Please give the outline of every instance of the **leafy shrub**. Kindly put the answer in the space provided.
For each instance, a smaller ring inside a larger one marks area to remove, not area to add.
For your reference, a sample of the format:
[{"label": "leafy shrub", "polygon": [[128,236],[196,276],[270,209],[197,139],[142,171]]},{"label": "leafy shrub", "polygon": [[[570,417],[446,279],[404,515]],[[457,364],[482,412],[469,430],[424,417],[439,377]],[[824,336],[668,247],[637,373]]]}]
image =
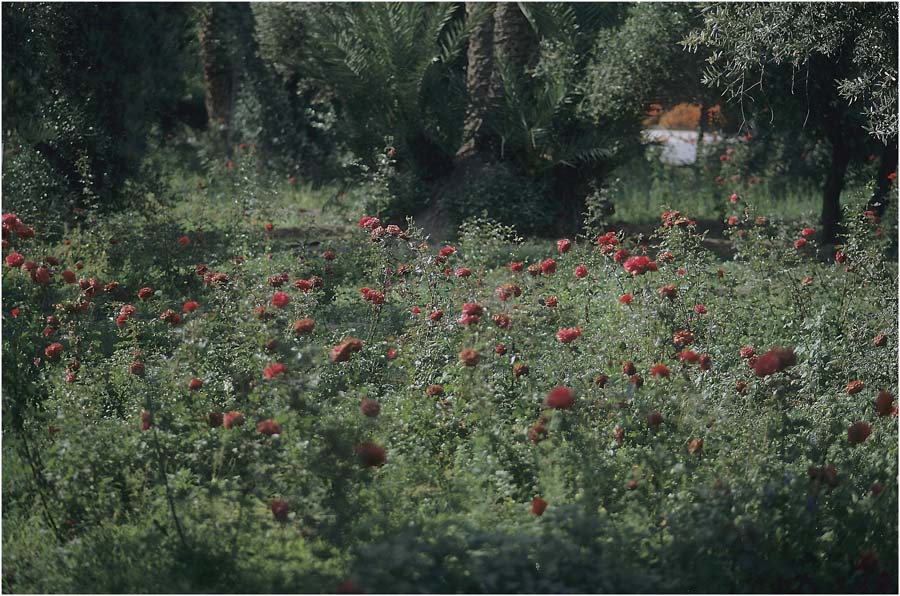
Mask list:
[{"label": "leafy shrub", "polygon": [[[268,224],[291,206],[247,155],[191,193],[192,202],[89,220],[60,242],[45,237],[41,220],[20,222],[35,227],[35,239],[7,217],[5,259],[17,252],[51,272],[50,281],[6,263],[3,277],[4,589],[11,591],[329,592],[359,588],[377,592],[560,592],[740,590],[749,585],[764,591],[891,591],[897,587],[897,418],[893,415],[897,385],[895,220],[847,211],[849,230],[837,259],[818,260],[816,232],[808,222],[761,215],[747,199],[727,206],[729,260],[711,254],[689,216],[668,209],[657,229],[644,237],[613,230],[569,243],[523,242],[512,228],[478,219],[466,222],[454,247],[429,247],[415,223],[364,220],[350,228],[320,228],[306,215],[303,232]],[[792,348],[793,358],[775,356],[778,372],[752,365],[749,346],[761,361],[770,348]],[[547,400],[554,387],[569,388],[574,401]],[[86,282],[65,284],[66,269]]]}]

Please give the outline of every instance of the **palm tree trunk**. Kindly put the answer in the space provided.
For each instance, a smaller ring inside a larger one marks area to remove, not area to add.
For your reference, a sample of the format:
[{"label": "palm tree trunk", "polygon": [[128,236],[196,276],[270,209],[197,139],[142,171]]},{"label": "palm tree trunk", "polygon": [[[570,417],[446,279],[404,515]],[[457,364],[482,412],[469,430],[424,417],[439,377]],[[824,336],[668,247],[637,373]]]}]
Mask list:
[{"label": "palm tree trunk", "polygon": [[[494,23],[493,14],[488,14],[472,29],[468,40],[466,80],[468,99],[464,122],[462,144],[457,153],[458,160],[465,160],[477,154],[487,154],[487,145],[485,120],[495,97],[495,91],[492,85],[492,74],[494,70]],[[473,19],[476,11],[485,9],[478,2],[466,2],[467,19]]]}]

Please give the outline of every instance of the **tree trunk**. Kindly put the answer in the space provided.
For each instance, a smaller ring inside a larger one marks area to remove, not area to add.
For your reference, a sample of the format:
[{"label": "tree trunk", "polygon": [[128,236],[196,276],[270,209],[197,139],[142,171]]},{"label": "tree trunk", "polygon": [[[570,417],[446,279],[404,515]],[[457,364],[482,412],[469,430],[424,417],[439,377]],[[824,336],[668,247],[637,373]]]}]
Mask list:
[{"label": "tree trunk", "polygon": [[892,183],[888,178],[888,175],[897,171],[898,159],[898,144],[896,139],[883,147],[881,163],[877,175],[876,187],[867,205],[867,209],[871,210],[879,217],[885,213]]},{"label": "tree trunk", "polygon": [[230,8],[227,4],[210,3],[202,6],[200,10],[200,23],[199,40],[205,90],[205,102],[210,129],[219,133],[217,135],[226,148],[230,148],[230,128],[236,96],[238,70],[228,43],[228,12]]},{"label": "tree trunk", "polygon": [[821,217],[822,231],[822,240],[824,244],[834,244],[840,229],[840,195],[843,189],[846,170],[850,160],[851,153],[842,121],[842,111],[832,104],[827,107],[823,118],[824,128],[832,146],[832,155],[830,167],[823,193],[823,201]]},{"label": "tree trunk", "polygon": [[[465,160],[479,154],[484,155],[488,153],[486,128],[484,124],[495,98],[495,92],[492,86],[492,75],[494,68],[494,21],[492,13],[487,15],[472,29],[468,40],[466,82],[468,99],[464,122],[462,144],[457,153],[458,160]],[[486,9],[477,2],[466,2],[467,19],[476,18],[477,11]]]},{"label": "tree trunk", "polygon": [[497,4],[494,13],[494,37],[495,55],[499,61],[508,64],[516,76],[521,76],[527,67],[531,66],[533,61],[536,57],[537,38],[528,21],[516,2],[502,2]]}]

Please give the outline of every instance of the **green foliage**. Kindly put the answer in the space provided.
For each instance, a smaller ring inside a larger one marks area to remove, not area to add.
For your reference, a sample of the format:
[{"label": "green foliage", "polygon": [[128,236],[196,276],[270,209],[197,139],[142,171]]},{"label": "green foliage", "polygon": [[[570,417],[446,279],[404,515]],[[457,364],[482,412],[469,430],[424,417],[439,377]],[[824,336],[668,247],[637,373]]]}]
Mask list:
[{"label": "green foliage", "polygon": [[[4,141],[15,147],[22,144],[24,159],[43,161],[53,172],[50,188],[65,191],[51,200],[67,208],[101,204],[110,206],[127,179],[138,174],[146,150],[148,135],[159,125],[171,126],[186,92],[185,75],[191,62],[185,51],[191,38],[187,9],[174,5],[125,5],[14,3],[3,6],[4,44]],[[24,211],[43,204],[49,189],[28,187],[16,158],[4,163],[4,191],[10,173],[10,190],[35,194],[21,194],[5,191],[8,206]]]},{"label": "green foliage", "polygon": [[[809,106],[809,79],[823,78],[836,85],[842,98],[861,112],[866,119],[868,132],[883,143],[897,137],[897,13],[891,5],[874,3],[848,4],[754,3],[732,4],[719,3],[705,7],[703,25],[685,37],[684,46],[694,51],[701,48],[712,53],[703,80],[710,86],[721,89],[732,99],[743,101],[750,96],[795,95],[795,87],[806,88],[804,95]],[[790,88],[783,79],[774,85],[766,79],[780,66],[790,69]]]},{"label": "green foliage", "polygon": [[[706,250],[708,239],[676,214],[649,235],[619,233],[617,247],[656,257],[659,271],[633,277],[593,242],[579,242],[563,255],[549,242],[524,242],[512,228],[476,218],[464,224],[456,250],[437,255],[411,221],[404,232],[347,228],[292,208],[298,192],[259,174],[251,153],[190,192],[183,204],[92,219],[61,243],[46,238],[38,220],[36,241],[8,235],[12,249],[38,261],[50,253],[61,260],[49,285],[36,285],[25,271],[7,267],[3,280],[4,494],[4,589],[10,591],[332,592],[346,580],[371,592],[586,592],[736,590],[750,584],[769,591],[886,591],[896,582],[897,418],[878,415],[872,403],[882,388],[896,395],[896,228],[890,214],[881,223],[848,210],[843,264],[817,260],[815,234],[801,250],[792,245],[808,222],[774,216],[761,226],[753,194],[723,212],[739,219],[729,233],[727,261]],[[793,346],[798,363],[781,373],[758,378],[737,350]],[[672,334],[687,328],[695,335],[689,348],[712,358],[709,369],[679,361]],[[388,458],[382,467],[362,468],[353,450],[366,440],[385,446]],[[559,384],[572,388],[577,400],[569,411],[546,408],[546,393]],[[361,339],[364,347],[345,362],[330,362],[330,349],[349,336]],[[508,262],[540,263],[551,256],[558,263],[555,274],[513,273]],[[59,278],[79,261],[78,276],[102,280],[94,295]],[[247,422],[229,429],[208,424],[209,413],[242,411]],[[849,444],[846,430],[855,420],[869,423],[873,433],[860,445]],[[160,317],[189,299],[201,304],[174,326]],[[482,321],[465,327],[457,322],[467,301],[483,305]],[[229,276],[227,283],[207,285],[196,270],[198,262]],[[460,364],[458,353],[469,346],[482,356],[473,369]],[[311,335],[294,334],[292,322],[308,316],[316,321]],[[559,343],[556,331],[579,326],[583,333],[572,344]],[[359,287],[375,288],[386,297],[380,306],[363,300]],[[640,388],[620,371],[630,359],[644,378]],[[281,425],[279,436],[263,435],[255,425],[269,418]],[[367,418],[359,409],[364,398],[379,401],[380,415]],[[528,511],[536,494],[550,504],[540,518]],[[325,282],[304,292],[292,283],[314,275]],[[535,444],[527,433],[542,418],[547,437]],[[287,516],[276,520],[271,507],[276,498],[288,503]],[[511,282],[522,291],[503,300],[494,290]],[[292,297],[282,309],[271,304],[276,290]],[[117,325],[123,304],[135,305],[135,315]],[[836,481],[807,472],[832,465]],[[54,360],[43,351],[56,340],[64,353]],[[668,283],[678,288],[671,301],[657,291]],[[128,372],[135,359],[145,363],[144,377]],[[287,366],[284,375],[263,374],[275,362]],[[650,374],[657,362],[669,366],[669,377]],[[866,385],[859,394],[844,390],[856,378]],[[664,418],[657,428],[646,421],[654,410]],[[494,314],[510,317],[509,328],[494,324]],[[440,397],[425,393],[435,383],[445,388]],[[145,285],[154,289],[145,301],[135,295]],[[142,431],[142,410],[150,413],[152,425]],[[526,375],[512,375],[516,363],[530,367]],[[587,267],[587,278],[574,277],[576,265]],[[610,377],[603,388],[593,381],[601,373]],[[469,277],[443,273],[469,268]],[[699,437],[702,451],[687,449]]]}]

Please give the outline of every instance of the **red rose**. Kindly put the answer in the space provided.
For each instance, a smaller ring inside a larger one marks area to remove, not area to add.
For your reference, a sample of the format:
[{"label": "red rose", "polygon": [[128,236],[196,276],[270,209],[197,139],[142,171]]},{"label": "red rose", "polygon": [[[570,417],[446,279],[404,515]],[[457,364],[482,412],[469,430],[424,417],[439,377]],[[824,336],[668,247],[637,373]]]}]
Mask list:
[{"label": "red rose", "polygon": [[539,423],[528,428],[527,438],[536,444],[547,438],[549,433],[543,425]]},{"label": "red rose", "polygon": [[38,267],[38,268],[31,272],[31,277],[33,282],[40,285],[44,285],[49,284],[52,278],[52,274],[48,268],[43,266]]},{"label": "red rose", "polygon": [[581,327],[577,328],[566,328],[559,330],[556,334],[557,340],[565,344],[568,344],[572,342],[576,339],[581,336],[582,332]]},{"label": "red rose", "polygon": [[143,287],[138,292],[138,298],[142,300],[147,300],[153,296],[153,289],[149,287]]},{"label": "red rose", "polygon": [[529,374],[530,370],[529,366],[521,362],[514,365],[513,370],[514,377],[518,378]]},{"label": "red rose", "polygon": [[879,391],[879,393],[875,401],[875,408],[879,416],[887,416],[892,412],[894,398],[892,394],[886,390]]},{"label": "red rose", "polygon": [[456,253],[457,249],[452,246],[446,246],[441,248],[439,252],[440,256],[445,258]]},{"label": "red rose", "polygon": [[691,350],[682,350],[678,355],[679,359],[690,364],[694,364],[698,362],[701,356],[695,352]]},{"label": "red rose", "polygon": [[664,377],[669,377],[670,371],[668,367],[664,364],[655,364],[651,369],[651,376]]},{"label": "red rose", "polygon": [[568,252],[571,248],[572,244],[571,240],[567,239],[562,239],[557,242],[557,249],[560,254],[564,254]]},{"label": "red rose", "polygon": [[290,303],[290,296],[283,292],[275,292],[271,301],[273,305],[279,308],[283,308]]},{"label": "red rose", "polygon": [[623,269],[635,277],[643,274],[649,271],[657,271],[657,264],[645,256],[635,256],[627,259],[623,264]]},{"label": "red rose", "polygon": [[62,344],[58,343],[53,343],[46,347],[44,352],[46,357],[49,359],[54,359],[58,357],[62,353],[64,348]]},{"label": "red rose", "polygon": [[730,203],[732,203],[733,204],[738,202],[739,200],[739,198],[737,194],[732,194],[729,199]]},{"label": "red rose", "polygon": [[130,364],[130,372],[132,375],[139,376],[143,377],[145,373],[145,365],[141,362],[137,361]]},{"label": "red rose", "polygon": [[627,293],[623,295],[617,300],[621,303],[626,305],[630,303],[633,299],[634,297],[632,293]]},{"label": "red rose", "polygon": [[733,226],[737,225],[739,218],[736,216],[730,216],[727,221],[728,225]]},{"label": "red rose", "polygon": [[751,345],[746,347],[742,347],[739,352],[742,359],[749,359],[755,355],[755,350]]},{"label": "red rose", "polygon": [[864,389],[865,385],[862,380],[853,380],[846,385],[845,390],[848,395],[853,395],[860,392]]},{"label": "red rose", "polygon": [[458,268],[455,272],[455,276],[458,278],[466,278],[470,276],[472,271],[468,268],[462,267],[463,268]]},{"label": "red rose", "polygon": [[557,264],[555,260],[551,258],[547,258],[540,264],[541,273],[545,275],[551,275],[556,272]]},{"label": "red rose", "polygon": [[548,506],[548,502],[543,499],[539,496],[535,496],[532,502],[531,509],[531,513],[536,516],[540,517],[544,512]]},{"label": "red rose", "polygon": [[847,258],[846,254],[839,250],[835,252],[835,261],[840,264],[842,264],[846,262]]},{"label": "red rose", "polygon": [[69,284],[73,284],[76,280],[76,276],[74,272],[70,270],[65,270],[61,272],[61,276],[65,283]]},{"label": "red rose", "polygon": [[245,419],[244,415],[237,411],[233,411],[225,413],[224,418],[224,425],[226,429],[231,429],[235,427],[243,426]]},{"label": "red rose", "polygon": [[313,285],[311,281],[304,279],[297,279],[293,284],[294,287],[303,291],[306,292],[312,289]]},{"label": "red rose", "polygon": [[624,374],[628,376],[631,376],[637,373],[636,368],[634,363],[630,361],[626,361],[623,365],[622,369]]},{"label": "red rose", "polygon": [[292,324],[292,329],[295,334],[309,334],[313,332],[315,327],[315,321],[310,318],[306,318],[297,321]]},{"label": "red rose", "polygon": [[171,309],[168,309],[161,314],[160,319],[173,325],[180,324],[182,320],[181,316]]},{"label": "red rose", "polygon": [[363,399],[360,405],[360,409],[363,415],[373,418],[378,416],[380,412],[380,403],[373,399]]},{"label": "red rose", "polygon": [[704,306],[706,305],[698,304],[694,306],[694,311],[699,314],[704,314],[708,312],[706,307]]},{"label": "red rose", "polygon": [[863,422],[857,421],[850,425],[848,429],[848,442],[852,445],[861,444],[871,435],[871,426]]},{"label": "red rose", "polygon": [[797,239],[794,243],[794,245],[796,249],[800,249],[804,247],[808,241],[804,238],[799,238],[801,239]]},{"label": "red rose", "polygon": [[434,310],[429,316],[430,320],[434,322],[440,321],[443,315],[444,314],[442,310]]},{"label": "red rose", "polygon": [[544,305],[547,307],[551,307],[552,308],[557,306],[558,304],[558,299],[554,296],[550,296],[544,301]]},{"label": "red rose", "polygon": [[264,227],[267,232],[271,232],[272,231],[274,227],[272,223],[266,223]]},{"label": "red rose", "polygon": [[522,272],[524,267],[524,263],[522,262],[512,262],[509,267],[512,272]]},{"label": "red rose", "polygon": [[792,348],[783,349],[775,348],[770,350],[758,358],[753,366],[757,376],[762,377],[777,373],[792,365],[796,364],[796,357]]},{"label": "red rose", "polygon": [[330,359],[332,363],[338,363],[348,361],[353,353],[361,351],[363,348],[363,342],[358,339],[350,337],[345,339],[331,350],[330,355]]},{"label": "red rose", "polygon": [[182,246],[186,246],[190,244],[190,240],[188,236],[183,236],[178,239],[178,243]]},{"label": "red rose", "polygon": [[273,499],[270,505],[272,513],[276,521],[283,522],[287,521],[290,508],[287,502],[282,499]]},{"label": "red rose", "polygon": [[279,435],[281,434],[282,430],[279,424],[275,421],[271,419],[265,419],[267,420],[260,421],[257,425],[257,431],[268,436]]},{"label": "red rose", "polygon": [[6,258],[6,263],[8,267],[14,268],[18,268],[22,266],[25,261],[24,256],[19,253],[13,253],[9,254]]},{"label": "red rose", "polygon": [[509,316],[505,314],[495,314],[492,318],[494,323],[499,327],[504,329],[509,328],[511,324],[511,320]]},{"label": "red rose", "polygon": [[464,303],[462,309],[463,314],[467,315],[471,315],[480,316],[483,312],[483,307],[476,303]]},{"label": "red rose", "polygon": [[462,350],[459,354],[459,360],[467,367],[473,367],[477,365],[480,359],[480,356],[477,351],[471,348],[467,348]]},{"label": "red rose", "polygon": [[588,269],[583,265],[579,265],[575,270],[575,274],[576,278],[581,279],[587,276],[588,274]]},{"label": "red rose", "polygon": [[457,320],[461,325],[468,326],[473,324],[477,324],[480,320],[480,316],[476,315],[468,314],[464,314]]},{"label": "red rose", "polygon": [[355,452],[359,458],[361,463],[365,467],[378,467],[384,464],[386,460],[386,453],[384,448],[370,441],[366,441],[355,448]]},{"label": "red rose", "polygon": [[265,378],[270,380],[277,376],[281,375],[286,373],[286,365],[279,363],[275,363],[264,368],[264,374]]},{"label": "red rose", "polygon": [[594,382],[598,387],[603,388],[608,383],[609,377],[604,374],[600,374],[595,377]]},{"label": "red rose", "polygon": [[570,409],[574,404],[575,400],[575,396],[571,389],[561,386],[559,386],[551,390],[546,397],[545,401],[545,405],[550,408],[557,409]]},{"label": "red rose", "polygon": [[886,334],[880,331],[873,339],[873,345],[877,347],[884,347],[887,343],[888,338]]},{"label": "red rose", "polygon": [[495,346],[494,351],[496,354],[501,356],[506,354],[507,353],[507,349],[504,343],[499,343]]},{"label": "red rose", "polygon": [[804,238],[808,238],[813,236],[815,233],[815,229],[810,227],[806,228],[804,228],[801,232],[801,236]]},{"label": "red rose", "polygon": [[359,227],[370,229],[370,230],[380,226],[380,220],[375,217],[363,217],[359,222]]},{"label": "red rose", "polygon": [[439,397],[444,395],[444,390],[443,386],[435,384],[430,386],[426,388],[426,394],[431,397]]},{"label": "red rose", "polygon": [[189,301],[185,302],[182,309],[184,313],[188,313],[192,312],[196,310],[200,307],[199,303],[195,301]]},{"label": "red rose", "polygon": [[660,296],[668,298],[670,300],[674,300],[677,295],[677,289],[675,285],[671,284],[667,284],[659,288],[658,292]]},{"label": "red rose", "polygon": [[336,259],[336,254],[332,251],[328,250],[324,252],[323,251],[322,256],[325,260],[332,261]]},{"label": "red rose", "polygon": [[615,246],[619,244],[619,240],[616,236],[615,232],[610,231],[598,237],[596,241],[601,248],[601,252],[607,254],[613,251]]}]

